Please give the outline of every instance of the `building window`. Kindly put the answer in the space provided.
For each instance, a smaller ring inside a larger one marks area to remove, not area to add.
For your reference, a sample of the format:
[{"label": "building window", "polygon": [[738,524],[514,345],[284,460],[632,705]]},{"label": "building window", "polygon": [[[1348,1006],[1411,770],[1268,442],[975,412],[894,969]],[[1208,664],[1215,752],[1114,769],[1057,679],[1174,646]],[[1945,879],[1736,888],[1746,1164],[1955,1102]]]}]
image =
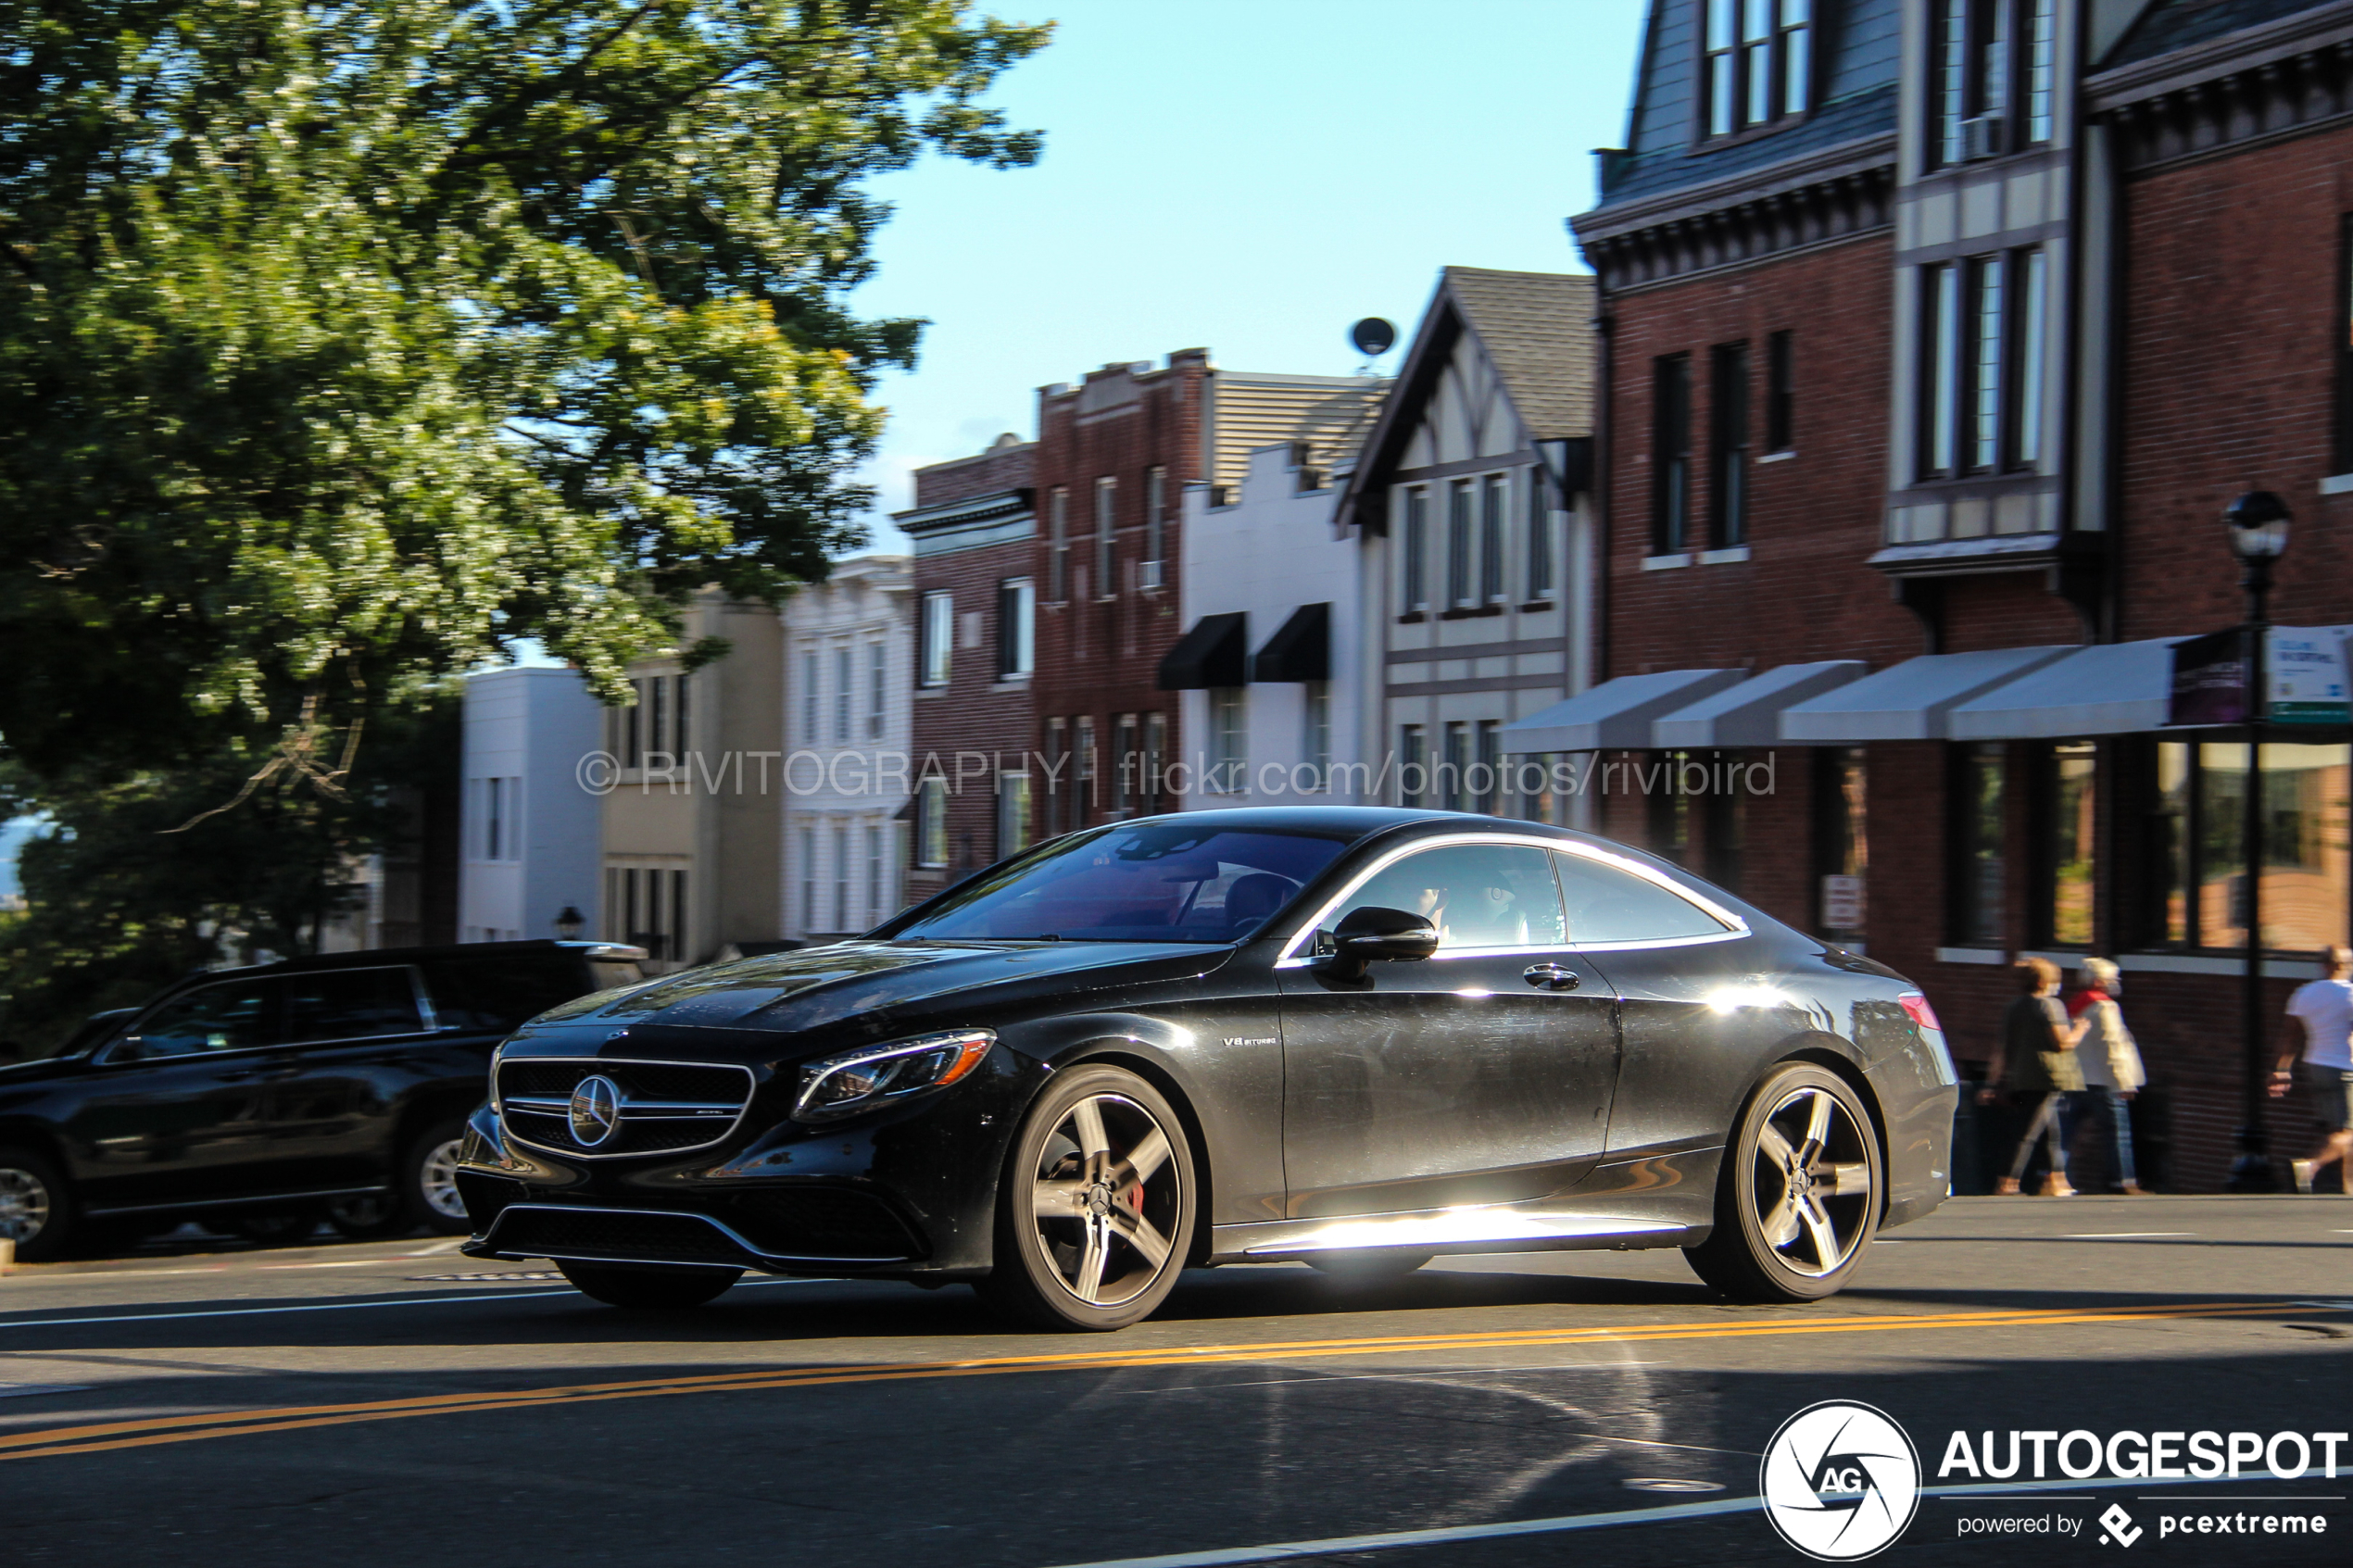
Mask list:
[{"label": "building window", "polygon": [[1473,792],[1473,809],[1493,815],[1504,815],[1504,772],[1500,739],[1500,721],[1478,721],[1476,731],[1476,759],[1469,783]]},{"label": "building window", "polygon": [[1096,756],[1096,731],[1092,716],[1079,716],[1075,723],[1075,764],[1073,777],[1071,827],[1084,826],[1088,812],[1095,804]]},{"label": "building window", "polygon": [[869,684],[866,739],[879,739],[885,736],[887,711],[887,644],[874,641],[868,647]]},{"label": "building window", "polygon": [[1050,602],[1060,604],[1067,601],[1069,582],[1069,546],[1067,529],[1067,492],[1058,486],[1051,493],[1049,508],[1050,562]]},{"label": "building window", "polygon": [[689,751],[692,744],[690,700],[692,686],[692,677],[683,673],[675,678],[674,728],[676,748],[683,753]]},{"label": "building window", "polygon": [[1679,355],[1656,359],[1654,370],[1654,474],[1653,555],[1682,553],[1689,538],[1690,475],[1690,357]]},{"label": "building window", "polygon": [[1483,604],[1498,604],[1504,598],[1504,535],[1509,490],[1509,476],[1499,474],[1487,477],[1483,483],[1480,525],[1479,568],[1479,597]]},{"label": "building window", "polygon": [[1164,564],[1164,511],[1165,501],[1165,470],[1155,465],[1146,470],[1146,558],[1139,573],[1139,587],[1158,588],[1164,585],[1165,575]]},{"label": "building window", "polygon": [[1114,537],[1116,505],[1116,479],[1110,477],[1098,478],[1095,487],[1095,583],[1100,596],[1109,597],[1115,595],[1117,586],[1114,572]]},{"label": "building window", "polygon": [[832,835],[834,883],[833,922],[831,929],[836,932],[848,932],[853,929],[851,906],[852,867],[849,829],[847,824],[836,823]]},{"label": "building window", "polygon": [[1329,681],[1316,680],[1302,683],[1302,758],[1305,767],[1302,790],[1310,793],[1322,792],[1329,787],[1331,755],[1331,700]]},{"label": "building window", "polygon": [[935,773],[921,778],[918,790],[917,863],[924,868],[944,868],[949,861],[948,781]]},{"label": "building window", "polygon": [[836,679],[834,740],[837,744],[847,744],[851,738],[852,709],[855,698],[854,650],[846,645],[836,648]]},{"label": "building window", "polygon": [[1462,607],[1471,602],[1474,556],[1472,507],[1473,486],[1470,481],[1456,481],[1449,486],[1449,502],[1446,570],[1447,601],[1450,607]]},{"label": "building window", "polygon": [[1114,805],[1117,815],[1123,819],[1134,814],[1134,803],[1139,784],[1139,727],[1136,714],[1124,714],[1117,719],[1114,729]]},{"label": "building window", "polygon": [[622,743],[619,748],[624,768],[633,771],[643,767],[641,729],[645,700],[643,682],[632,681],[633,702],[621,711]]},{"label": "building window", "polygon": [[1811,0],[1705,0],[1705,124],[1710,136],[1725,135],[1805,112],[1811,99]]},{"label": "building window", "polygon": [[[2247,747],[2239,742],[2160,741],[2155,745],[2155,805],[2142,864],[2152,875],[2149,929],[2173,945],[2223,950],[2243,949],[2246,944],[2243,836]],[[2353,749],[2343,744],[2271,743],[2262,746],[2261,910],[2263,943],[2267,950],[2309,951],[2347,940],[2347,911],[2353,890],[2348,870],[2348,797],[2353,791]]]},{"label": "building window", "polygon": [[1712,353],[1711,442],[1713,502],[1712,544],[1718,549],[1733,548],[1747,542],[1749,413],[1749,360],[1746,344],[1718,345]]},{"label": "building window", "polygon": [[1822,749],[1814,755],[1815,812],[1816,930],[1848,946],[1861,942],[1867,922],[1867,881],[1869,866],[1867,751],[1861,746]]},{"label": "building window", "polygon": [[1212,793],[1237,794],[1246,791],[1248,764],[1247,728],[1247,687],[1217,687],[1208,691],[1209,745],[1207,790]]},{"label": "building window", "polygon": [[1459,811],[1470,809],[1469,776],[1471,760],[1469,726],[1462,721],[1449,721],[1443,728],[1443,757],[1439,771],[1436,793],[1440,809]]},{"label": "building window", "polygon": [[816,651],[804,651],[801,662],[802,688],[802,721],[801,731],[804,744],[813,746],[821,742],[820,717],[822,712],[819,680],[820,661]]},{"label": "building window", "polygon": [[800,922],[804,935],[817,930],[817,897],[818,878],[816,833],[813,828],[802,827],[799,834],[800,859]]},{"label": "building window", "polygon": [[1000,581],[998,592],[998,649],[997,676],[1000,681],[1027,678],[1033,673],[1035,665],[1035,595],[1033,579],[1026,577]]},{"label": "building window", "polygon": [[1948,166],[2000,155],[2051,140],[2055,116],[2057,0],[1932,0],[1931,25],[1931,122],[1928,151],[1931,166]]},{"label": "building window", "polygon": [[2353,213],[2340,219],[2339,312],[2335,332],[2337,422],[2334,470],[2337,473],[2353,472]]},{"label": "building window", "polygon": [[1026,772],[1007,771],[999,773],[997,794],[996,858],[1001,859],[1027,848],[1029,839],[1030,778]]},{"label": "building window", "polygon": [[1428,504],[1428,489],[1416,486],[1404,493],[1402,550],[1403,609],[1409,613],[1420,611],[1427,608]]},{"label": "building window", "polygon": [[2003,923],[2007,888],[2006,822],[2006,750],[2002,743],[1979,743],[1956,749],[1953,803],[1954,858],[1952,934],[1958,945],[1999,947],[2006,945]]},{"label": "building window", "polygon": [[1766,444],[1769,452],[1787,452],[1794,449],[1793,419],[1793,332],[1786,330],[1772,332],[1768,339],[1768,382],[1766,420]]},{"label": "building window", "polygon": [[2032,469],[2039,462],[2042,446],[2045,264],[2039,249],[1974,257],[1921,269],[1921,378],[1919,399],[1920,476],[1928,478]]},{"label": "building window", "polygon": [[1143,775],[1143,805],[1147,814],[1158,810],[1164,791],[1166,746],[1166,719],[1164,713],[1155,712],[1145,716]]},{"label": "building window", "polygon": [[1411,809],[1422,806],[1429,792],[1429,784],[1425,729],[1419,724],[1401,725],[1397,773],[1401,805]]},{"label": "building window", "polygon": [[954,615],[952,595],[946,593],[927,593],[924,599],[924,613],[921,630],[922,654],[922,684],[928,688],[943,687],[949,684],[951,667]]},{"label": "building window", "polygon": [[1530,602],[1548,601],[1554,589],[1553,531],[1551,516],[1551,486],[1541,467],[1529,470],[1527,526],[1528,530],[1527,597]]},{"label": "building window", "polygon": [[664,677],[654,676],[646,683],[649,697],[648,719],[648,745],[651,751],[665,755],[665,766],[675,759],[669,756],[670,748],[667,744],[666,721],[666,690],[668,683]]},{"label": "building window", "polygon": [[2096,756],[2091,741],[2055,744],[2041,759],[2035,801],[2040,840],[2035,938],[2049,946],[2089,948],[2095,939]]},{"label": "building window", "polygon": [[1046,720],[1044,741],[1045,799],[1041,831],[1048,836],[1058,836],[1066,830],[1064,803],[1072,788],[1067,725],[1065,720],[1058,717]]},{"label": "building window", "polygon": [[474,809],[479,819],[472,858],[478,860],[517,862],[523,859],[521,828],[522,779],[518,777],[496,777],[474,780]]}]

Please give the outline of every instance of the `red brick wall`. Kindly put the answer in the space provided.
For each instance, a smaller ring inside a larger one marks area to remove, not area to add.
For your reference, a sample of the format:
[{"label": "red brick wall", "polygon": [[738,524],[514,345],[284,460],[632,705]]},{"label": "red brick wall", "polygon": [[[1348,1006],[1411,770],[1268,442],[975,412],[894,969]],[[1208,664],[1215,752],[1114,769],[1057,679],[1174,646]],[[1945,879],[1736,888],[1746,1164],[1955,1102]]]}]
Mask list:
[{"label": "red brick wall", "polygon": [[[1190,349],[1172,356],[1168,366],[1133,376],[1135,399],[1088,413],[1088,388],[1127,381],[1126,366],[1090,373],[1081,388],[1039,397],[1038,473],[1038,537],[1031,554],[1039,603],[1031,745],[1041,745],[1045,721],[1061,717],[1075,739],[1080,715],[1093,719],[1098,761],[1094,790],[1084,797],[1073,785],[1074,768],[1063,771],[1058,786],[1070,809],[1049,818],[1045,779],[1036,784],[1037,832],[1104,821],[1115,803],[1118,720],[1133,713],[1140,746],[1148,715],[1164,715],[1171,762],[1184,756],[1178,694],[1157,689],[1158,663],[1184,631],[1178,579],[1182,487],[1202,477],[1202,407],[1209,367],[1206,352]],[[1162,537],[1164,586],[1139,591],[1133,571],[1146,555],[1148,469],[1164,468]],[[1116,479],[1114,581],[1107,594],[1096,570],[1095,486],[1105,476]],[[1069,543],[1067,603],[1052,603],[1051,497],[1058,487],[1066,491]],[[1130,816],[1151,808],[1139,797],[1130,801]]]}]

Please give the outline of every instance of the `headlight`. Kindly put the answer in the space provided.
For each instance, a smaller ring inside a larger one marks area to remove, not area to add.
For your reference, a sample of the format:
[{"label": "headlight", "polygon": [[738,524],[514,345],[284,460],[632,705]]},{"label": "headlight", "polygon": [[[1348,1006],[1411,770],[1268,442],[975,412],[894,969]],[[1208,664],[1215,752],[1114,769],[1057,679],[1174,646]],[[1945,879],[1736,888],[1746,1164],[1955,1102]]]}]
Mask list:
[{"label": "headlight", "polygon": [[975,1070],[996,1042],[993,1030],[968,1030],[931,1035],[829,1058],[803,1066],[793,1116],[797,1121],[823,1121],[869,1108],[882,1102],[955,1083]]}]

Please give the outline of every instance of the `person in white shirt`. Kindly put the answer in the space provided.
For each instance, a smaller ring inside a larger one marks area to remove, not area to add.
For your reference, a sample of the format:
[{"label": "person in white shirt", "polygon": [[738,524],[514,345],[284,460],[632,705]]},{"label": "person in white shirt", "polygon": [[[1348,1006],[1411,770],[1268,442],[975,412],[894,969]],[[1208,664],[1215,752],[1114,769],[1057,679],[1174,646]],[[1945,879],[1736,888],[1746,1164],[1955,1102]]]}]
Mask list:
[{"label": "person in white shirt", "polygon": [[[2302,1061],[2327,1134],[2326,1141],[2311,1158],[2292,1161],[2297,1190],[2312,1193],[2317,1171],[2332,1163],[2338,1165],[2340,1190],[2353,1195],[2353,948],[2334,944],[2324,952],[2328,977],[2301,985],[2290,997],[2286,1011],[2300,1030]],[[2280,1057],[2269,1091],[2274,1098],[2284,1098],[2291,1087],[2297,1051],[2294,1043]]]}]

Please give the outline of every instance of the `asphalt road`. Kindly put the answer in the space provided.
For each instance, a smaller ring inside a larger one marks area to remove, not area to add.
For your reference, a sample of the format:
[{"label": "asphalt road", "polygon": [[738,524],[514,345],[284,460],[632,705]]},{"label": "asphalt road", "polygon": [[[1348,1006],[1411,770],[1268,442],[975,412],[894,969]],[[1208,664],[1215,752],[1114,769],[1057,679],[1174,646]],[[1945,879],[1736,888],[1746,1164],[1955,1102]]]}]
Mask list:
[{"label": "asphalt road", "polygon": [[[1671,1251],[1444,1259],[1400,1284],[1350,1286],[1291,1265],[1190,1273],[1155,1321],[1111,1337],[1008,1334],[964,1290],[842,1282],[748,1282],[696,1312],[629,1315],[595,1305],[538,1269],[476,1263],[431,1240],[262,1250],[184,1245],[129,1259],[20,1268],[0,1282],[0,1563],[20,1564],[769,1563],[1012,1568],[1131,1562],[1366,1562],[1389,1567],[1804,1562],[1758,1510],[1759,1455],[1788,1417],[1818,1400],[1863,1400],[1895,1419],[1919,1450],[1926,1486],[1995,1488],[1924,1496],[1885,1562],[2344,1562],[2353,1544],[2353,1446],[2340,1448],[2338,1478],[2076,1482],[2050,1471],[2040,1492],[1938,1470],[1954,1432],[2054,1431],[2316,1432],[2353,1428],[2353,1199],[2205,1198],[1961,1199],[1878,1246],[1845,1295],[1805,1309],[1729,1306],[1709,1296]],[[2288,1513],[2325,1520],[2325,1535],[2238,1535]],[[2130,1513],[2131,1546],[2101,1538],[2110,1503]],[[2195,1536],[2198,1513],[2231,1534]]]}]

